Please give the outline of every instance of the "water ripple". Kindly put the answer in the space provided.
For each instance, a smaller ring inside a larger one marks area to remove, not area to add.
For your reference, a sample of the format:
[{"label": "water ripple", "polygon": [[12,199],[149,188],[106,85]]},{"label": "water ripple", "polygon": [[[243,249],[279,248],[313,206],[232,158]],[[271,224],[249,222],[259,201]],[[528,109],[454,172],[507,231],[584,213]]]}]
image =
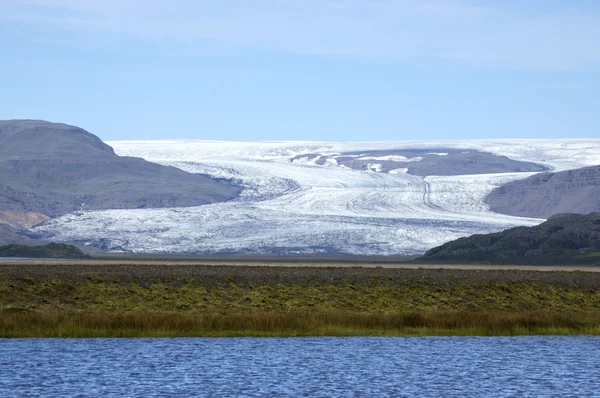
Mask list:
[{"label": "water ripple", "polygon": [[488,396],[493,397],[533,396],[587,397],[600,396],[600,337],[446,337],[396,338],[200,339],[32,339],[0,340],[0,397],[58,396],[65,397],[94,396],[190,396],[213,397],[440,397]]}]

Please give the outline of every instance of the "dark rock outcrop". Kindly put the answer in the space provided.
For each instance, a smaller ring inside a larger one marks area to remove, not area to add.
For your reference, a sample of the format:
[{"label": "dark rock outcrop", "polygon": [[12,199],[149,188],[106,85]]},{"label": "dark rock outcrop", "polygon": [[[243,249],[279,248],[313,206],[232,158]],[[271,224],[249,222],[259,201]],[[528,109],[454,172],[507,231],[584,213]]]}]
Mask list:
[{"label": "dark rock outcrop", "polygon": [[523,180],[513,181],[495,189],[487,196],[486,201],[494,212],[524,217],[547,218],[555,214],[567,212],[576,213],[585,213],[600,211],[600,166],[582,168],[554,173],[540,173]]},{"label": "dark rock outcrop", "polygon": [[117,156],[111,147],[105,144],[97,137],[78,127],[41,121],[15,120],[0,122],[0,208],[5,222],[14,225],[23,220],[9,219],[11,214],[35,213],[52,217],[83,209],[88,210],[175,207],[194,206],[230,200],[239,194],[240,188],[222,183],[200,175],[191,174],[176,168],[159,165],[139,158]]},{"label": "dark rock outcrop", "polygon": [[554,264],[558,263],[571,264],[600,264],[600,212],[596,212],[585,215],[579,214],[562,214],[556,215],[540,225],[532,227],[518,227],[509,229],[502,232],[482,235],[475,235],[455,240],[430,250],[422,257],[418,258],[419,262],[485,263],[500,264]]},{"label": "dark rock outcrop", "polygon": [[318,165],[324,165],[329,160],[346,167],[356,170],[372,170],[375,164],[378,172],[387,173],[394,170],[405,169],[407,174],[422,176],[436,175],[440,176],[453,175],[464,175],[513,172],[539,172],[546,171],[547,167],[534,163],[514,160],[507,157],[481,151],[462,149],[450,149],[442,148],[433,150],[388,150],[353,152],[334,155],[308,154],[298,155],[291,159],[291,163],[306,160]]},{"label": "dark rock outcrop", "polygon": [[42,246],[30,246],[13,244],[5,246],[0,246],[0,257],[40,258],[48,258],[71,259],[85,258],[89,257],[82,252],[81,250],[74,246],[60,243],[52,243]]}]

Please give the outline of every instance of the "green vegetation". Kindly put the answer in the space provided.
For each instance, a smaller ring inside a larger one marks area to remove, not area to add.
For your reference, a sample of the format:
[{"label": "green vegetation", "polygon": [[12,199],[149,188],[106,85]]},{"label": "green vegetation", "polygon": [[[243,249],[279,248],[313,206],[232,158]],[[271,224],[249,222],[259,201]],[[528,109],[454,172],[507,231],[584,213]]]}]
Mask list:
[{"label": "green vegetation", "polygon": [[293,284],[271,284],[239,287],[231,276],[225,276],[220,284],[208,288],[195,280],[157,281],[144,286],[133,281],[125,282],[106,280],[100,275],[90,276],[87,281],[67,282],[60,279],[36,280],[26,278],[0,279],[0,337],[42,337],[230,336],[393,335],[508,335],[531,334],[600,334],[600,289],[577,286],[538,285],[530,282],[508,283],[438,284],[413,283],[397,284],[383,282],[375,271],[368,282],[356,284],[349,281],[337,285],[315,284],[306,287]]},{"label": "green vegetation", "polygon": [[581,313],[571,314],[547,312],[535,313],[497,313],[493,314],[477,313],[380,313],[376,314],[325,312],[293,312],[289,313],[261,312],[232,314],[144,313],[75,313],[49,312],[45,313],[9,312],[3,314],[0,320],[0,336],[6,337],[227,337],[359,336],[415,336],[436,335],[440,336],[477,335],[495,336],[506,335],[570,335],[575,334],[600,335],[600,315]]},{"label": "green vegetation", "polygon": [[10,257],[33,258],[48,258],[71,259],[80,259],[89,257],[82,252],[81,250],[74,246],[60,243],[52,243],[42,246],[32,246],[12,244],[5,246],[0,246],[0,257]]},{"label": "green vegetation", "polygon": [[585,265],[600,265],[600,212],[585,215],[579,214],[559,214],[552,217],[542,224],[532,227],[515,227],[501,232],[489,234],[478,234],[448,242],[430,250],[423,256],[412,262],[443,263],[510,264]]}]

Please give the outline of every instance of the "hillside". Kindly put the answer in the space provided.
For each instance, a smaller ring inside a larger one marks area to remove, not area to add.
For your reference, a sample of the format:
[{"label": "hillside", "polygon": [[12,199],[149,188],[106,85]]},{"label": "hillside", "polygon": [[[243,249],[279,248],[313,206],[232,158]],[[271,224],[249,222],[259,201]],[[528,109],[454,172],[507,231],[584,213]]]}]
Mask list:
[{"label": "hillside", "polygon": [[0,223],[0,246],[15,243],[24,244],[30,240],[25,237],[17,235],[16,230],[7,224],[3,223]]},{"label": "hillside", "polygon": [[84,258],[88,257],[80,250],[75,246],[59,243],[52,243],[42,246],[29,246],[13,244],[4,246],[0,246],[0,257],[40,258],[58,258],[62,259],[79,258]]},{"label": "hillside", "polygon": [[596,212],[585,215],[577,214],[562,214],[553,216],[547,221],[537,226],[531,227],[516,227],[498,233],[474,235],[449,242],[430,250],[423,256],[417,259],[418,262],[484,263],[503,264],[556,264],[560,263],[569,264],[595,264],[600,265],[600,212]]},{"label": "hillside", "polygon": [[600,166],[587,167],[554,173],[547,172],[534,175],[523,180],[513,181],[494,189],[485,199],[491,210],[499,213],[522,217],[547,218],[555,214],[570,212],[583,214],[600,210]]},{"label": "hillside", "polygon": [[51,218],[79,210],[130,209],[196,206],[229,200],[239,195],[240,189],[201,175],[188,173],[180,169],[156,164],[139,158],[119,156],[96,136],[78,127],[41,121],[25,120],[0,121],[0,223],[7,224],[16,229],[25,229]]}]

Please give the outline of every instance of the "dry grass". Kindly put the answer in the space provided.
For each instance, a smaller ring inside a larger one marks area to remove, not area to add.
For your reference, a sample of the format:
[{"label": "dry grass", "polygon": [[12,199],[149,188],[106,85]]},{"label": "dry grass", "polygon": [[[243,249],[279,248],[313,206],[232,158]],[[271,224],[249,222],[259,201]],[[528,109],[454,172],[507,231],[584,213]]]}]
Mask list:
[{"label": "dry grass", "polygon": [[[252,274],[230,274],[231,268],[210,268],[196,270],[215,274],[208,279],[175,277],[146,279],[141,283],[125,278],[113,278],[79,271],[82,275],[72,280],[53,276],[34,278],[17,275],[0,277],[0,337],[156,337],[179,336],[302,336],[397,335],[401,336],[452,335],[600,334],[600,290],[594,276],[563,273],[528,273],[518,274],[480,271],[448,273],[435,271],[387,273],[377,270],[362,275],[359,270],[325,270],[316,278],[317,271],[303,270],[288,275],[282,270],[252,270]],[[163,267],[156,267],[151,276],[164,271]],[[304,281],[303,285],[295,284],[295,280]]]},{"label": "dry grass", "polygon": [[408,336],[439,335],[514,335],[549,334],[558,335],[581,334],[600,335],[600,313],[556,313],[552,312],[518,313],[399,313],[395,314],[385,313],[372,314],[327,312],[263,312],[228,314],[133,313],[125,314],[103,313],[25,312],[3,313],[0,319],[0,337],[156,337],[201,336],[334,336],[366,335],[379,336],[385,335]]}]

